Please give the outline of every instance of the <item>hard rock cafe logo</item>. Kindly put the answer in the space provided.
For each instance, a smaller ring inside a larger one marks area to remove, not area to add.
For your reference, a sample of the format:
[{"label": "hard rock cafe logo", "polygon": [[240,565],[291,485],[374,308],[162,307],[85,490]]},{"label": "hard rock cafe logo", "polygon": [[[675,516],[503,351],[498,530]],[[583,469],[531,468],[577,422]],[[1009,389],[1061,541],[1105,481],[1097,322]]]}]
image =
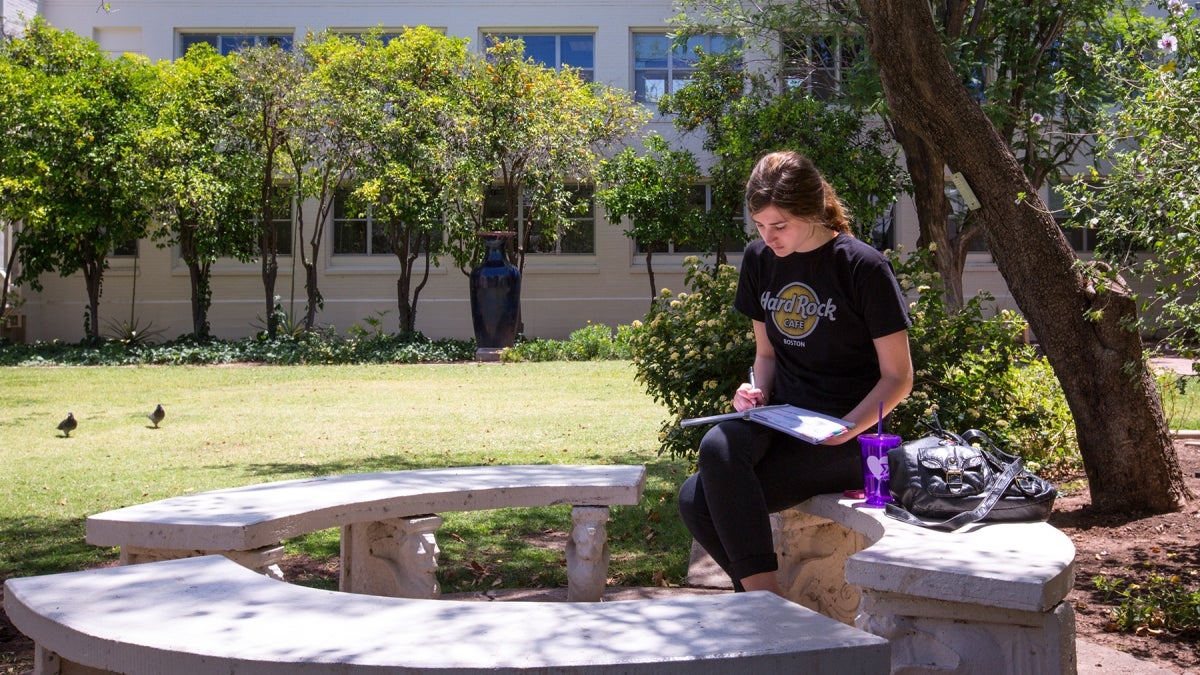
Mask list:
[{"label": "hard rock cafe logo", "polygon": [[802,283],[792,283],[782,289],[774,297],[768,292],[763,294],[760,300],[764,309],[771,314],[777,328],[786,336],[797,339],[805,338],[814,330],[820,318],[835,320],[836,305],[829,299],[822,302],[810,287]]}]

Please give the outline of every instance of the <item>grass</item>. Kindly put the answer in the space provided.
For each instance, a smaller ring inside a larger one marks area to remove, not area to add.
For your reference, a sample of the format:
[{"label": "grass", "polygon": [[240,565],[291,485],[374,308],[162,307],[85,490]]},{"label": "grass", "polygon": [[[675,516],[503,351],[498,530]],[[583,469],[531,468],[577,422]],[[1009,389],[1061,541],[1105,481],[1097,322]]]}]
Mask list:
[{"label": "grass", "polygon": [[1172,374],[1159,375],[1158,380],[1164,411],[1169,427],[1174,430],[1200,430],[1200,377],[1193,375],[1180,376]]},{"label": "grass", "polygon": [[[89,514],[190,492],[309,476],[383,470],[488,464],[646,464],[649,475],[641,505],[613,508],[610,576],[615,586],[681,582],[686,572],[689,539],[675,512],[675,490],[687,471],[686,463],[657,455],[657,427],[666,413],[635,384],[629,362],[604,362],[379,366],[67,367],[0,368],[0,459],[6,475],[0,498],[0,578],[82,569],[115,560],[117,551],[84,543],[84,525]],[[441,581],[446,592],[483,587],[565,586],[561,541],[570,525],[568,506],[446,514],[438,539],[442,550]],[[327,531],[285,542],[289,551],[325,560],[337,555],[337,532]],[[79,428],[67,439],[55,427],[69,410],[79,419]],[[146,416],[161,401],[168,414],[160,429],[154,429]]]}]

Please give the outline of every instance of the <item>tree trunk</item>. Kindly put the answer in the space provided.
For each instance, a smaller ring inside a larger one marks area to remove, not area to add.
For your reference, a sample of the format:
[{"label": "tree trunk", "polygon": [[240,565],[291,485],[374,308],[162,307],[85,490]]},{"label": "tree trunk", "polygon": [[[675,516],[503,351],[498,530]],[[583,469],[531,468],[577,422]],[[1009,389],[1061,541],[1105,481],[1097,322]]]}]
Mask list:
[{"label": "tree trunk", "polygon": [[208,339],[209,330],[207,315],[211,302],[211,292],[208,264],[201,263],[196,243],[197,223],[190,221],[180,223],[179,241],[180,257],[185,263],[189,272],[193,337],[198,340]]},{"label": "tree trunk", "polygon": [[958,256],[959,248],[953,244],[946,227],[951,210],[951,206],[945,192],[944,160],[935,148],[918,135],[908,130],[900,120],[893,120],[892,131],[905,152],[906,163],[912,182],[920,232],[917,244],[919,248],[932,248],[934,261],[943,285],[944,300],[948,307],[957,309],[963,307],[964,299],[962,282],[963,254]]},{"label": "tree trunk", "polygon": [[92,341],[99,341],[101,337],[99,325],[99,303],[102,291],[104,264],[104,258],[100,258],[87,261],[82,266],[89,303],[88,321],[85,327],[88,339]]},{"label": "tree trunk", "polygon": [[1192,495],[1186,488],[1164,418],[1154,379],[1145,360],[1140,337],[1132,328],[1136,307],[1126,288],[1118,284],[1101,285],[1078,260],[1003,139],[957,78],[946,58],[926,0],[864,0],[859,4],[867,20],[869,49],[880,68],[885,93],[894,118],[935,148],[951,168],[963,174],[982,206],[976,214],[997,265],[1016,301],[1037,336],[1064,390],[1075,421],[1093,505],[1105,510],[1164,512],[1180,509]]},{"label": "tree trunk", "polygon": [[207,313],[211,303],[211,290],[209,280],[209,266],[192,261],[187,263],[191,287],[191,312],[193,328],[193,337],[197,340],[206,340],[209,336],[209,324],[207,318]]}]

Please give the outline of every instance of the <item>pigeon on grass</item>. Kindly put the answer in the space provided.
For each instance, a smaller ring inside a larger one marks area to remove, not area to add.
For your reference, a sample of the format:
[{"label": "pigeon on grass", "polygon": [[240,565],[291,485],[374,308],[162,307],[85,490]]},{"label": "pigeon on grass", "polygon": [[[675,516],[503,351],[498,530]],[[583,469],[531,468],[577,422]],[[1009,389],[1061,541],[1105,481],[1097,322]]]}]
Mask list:
[{"label": "pigeon on grass", "polygon": [[72,412],[68,412],[68,416],[58,424],[57,429],[63,432],[64,437],[69,437],[71,432],[75,430],[78,425],[77,421]]}]

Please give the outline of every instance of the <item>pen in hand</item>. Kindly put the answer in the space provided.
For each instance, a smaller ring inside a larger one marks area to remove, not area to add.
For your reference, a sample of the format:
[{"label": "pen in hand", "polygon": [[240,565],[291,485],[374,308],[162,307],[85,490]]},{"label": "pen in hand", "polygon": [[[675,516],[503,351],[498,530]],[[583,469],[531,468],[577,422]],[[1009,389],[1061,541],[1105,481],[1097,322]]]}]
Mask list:
[{"label": "pen in hand", "polygon": [[[748,374],[748,381],[752,390],[757,390],[758,388],[756,382],[755,375],[753,367],[750,367]],[[761,395],[758,400],[754,403],[755,407],[760,407],[762,404]]]}]

